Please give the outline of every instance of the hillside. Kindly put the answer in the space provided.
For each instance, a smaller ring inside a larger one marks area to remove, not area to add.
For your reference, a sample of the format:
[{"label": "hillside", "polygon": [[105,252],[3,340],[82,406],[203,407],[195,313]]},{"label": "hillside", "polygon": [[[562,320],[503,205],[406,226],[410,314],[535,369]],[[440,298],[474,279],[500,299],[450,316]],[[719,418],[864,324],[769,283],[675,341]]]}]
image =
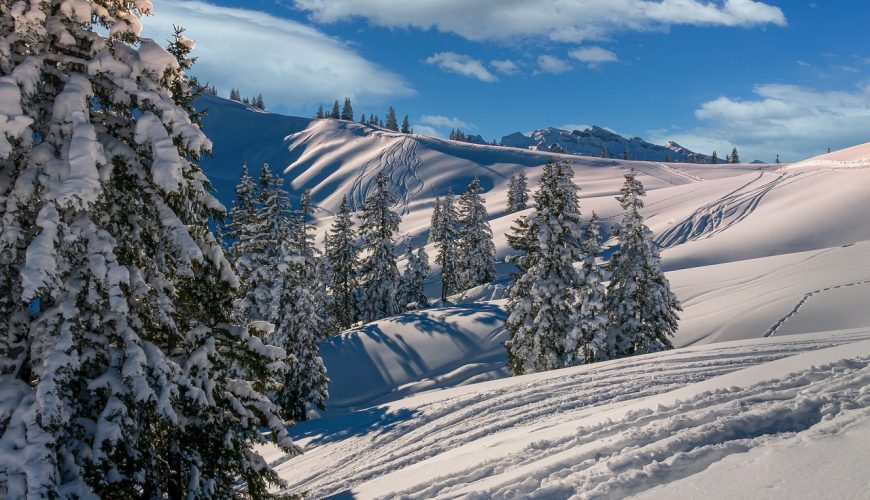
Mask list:
[{"label": "hillside", "polygon": [[[327,226],[343,193],[358,207],[378,172],[387,172],[400,201],[402,248],[425,243],[433,199],[451,188],[459,193],[473,176],[481,178],[499,258],[497,283],[469,291],[457,306],[403,314],[348,331],[320,345],[332,381],[328,411],[292,429],[307,454],[291,460],[271,452],[270,457],[295,492],[347,497],[512,497],[532,495],[562,498],[571,490],[587,497],[645,495],[692,498],[704,485],[717,484],[714,499],[779,488],[770,496],[830,492],[837,498],[870,486],[866,480],[839,480],[870,462],[864,446],[870,438],[870,317],[863,306],[870,301],[870,224],[861,207],[870,196],[870,146],[863,145],[791,165],[696,165],[616,160],[465,143],[397,133],[345,121],[295,119],[234,108],[209,116],[206,131],[256,120],[262,132],[234,132],[234,158],[215,157],[204,162],[208,174],[233,184],[244,155],[250,153],[283,172],[293,196],[311,188],[321,230]],[[648,192],[643,213],[661,248],[666,274],[683,306],[676,351],[510,379],[505,369],[503,287],[512,268],[502,261],[511,251],[503,236],[518,214],[504,214],[507,178],[522,168],[533,187],[548,157],[566,158],[574,167],[584,218],[596,211],[602,219],[606,238],[621,212],[614,198],[628,169],[636,169]],[[436,265],[427,284],[433,293],[440,287]],[[748,463],[780,475],[755,474]]]}]

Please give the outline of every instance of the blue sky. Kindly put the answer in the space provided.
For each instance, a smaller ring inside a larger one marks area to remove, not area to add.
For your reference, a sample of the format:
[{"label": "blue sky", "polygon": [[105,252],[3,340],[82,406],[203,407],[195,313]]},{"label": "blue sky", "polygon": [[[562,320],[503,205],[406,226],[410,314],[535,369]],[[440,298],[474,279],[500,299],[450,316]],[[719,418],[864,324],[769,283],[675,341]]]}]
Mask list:
[{"label": "blue sky", "polygon": [[546,127],[601,125],[627,136],[639,136],[659,144],[671,139],[699,152],[741,150],[744,159],[771,160],[778,153],[786,162],[870,140],[870,9],[864,0],[801,1],[697,0],[215,0],[208,3],[179,0],[154,0],[156,15],[144,21],[145,35],[165,40],[173,23],[188,27],[188,35],[197,41],[195,75],[216,85],[223,96],[234,86],[245,95],[263,94],[270,111],[309,116],[319,106],[350,95],[357,114],[375,112],[383,119],[387,105],[395,106],[400,116],[408,114],[416,131],[445,137],[453,126],[492,139],[514,132]]}]

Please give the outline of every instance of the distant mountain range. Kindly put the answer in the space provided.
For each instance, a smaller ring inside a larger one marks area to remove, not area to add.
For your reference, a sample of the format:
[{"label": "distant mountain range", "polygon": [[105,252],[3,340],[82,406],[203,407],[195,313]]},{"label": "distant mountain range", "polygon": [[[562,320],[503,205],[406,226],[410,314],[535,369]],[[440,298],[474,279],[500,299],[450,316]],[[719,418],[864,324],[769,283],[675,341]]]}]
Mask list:
[{"label": "distant mountain range", "polygon": [[650,143],[638,137],[627,138],[601,127],[595,126],[582,130],[569,131],[553,127],[537,130],[528,135],[518,132],[503,137],[499,145],[541,151],[599,157],[605,154],[611,158],[624,158],[645,161],[686,162],[693,158],[698,162],[709,162],[709,156],[696,153],[672,141],[663,146]]}]

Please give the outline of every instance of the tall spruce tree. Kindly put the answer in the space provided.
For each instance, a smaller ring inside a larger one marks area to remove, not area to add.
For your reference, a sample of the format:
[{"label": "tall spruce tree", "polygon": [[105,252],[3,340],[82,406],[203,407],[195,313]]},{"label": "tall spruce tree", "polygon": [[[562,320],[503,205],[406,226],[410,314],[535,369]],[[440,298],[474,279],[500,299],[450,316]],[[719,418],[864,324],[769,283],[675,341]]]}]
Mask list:
[{"label": "tall spruce tree", "polygon": [[399,127],[397,119],[396,113],[393,107],[389,107],[388,110],[384,127],[390,130],[399,131]]},{"label": "tall spruce tree", "polygon": [[625,212],[622,222],[613,229],[619,240],[619,248],[611,257],[609,268],[611,279],[607,289],[608,333],[612,338],[612,357],[622,357],[664,350],[673,348],[671,339],[677,328],[678,319],[677,312],[681,310],[678,300],[670,290],[668,281],[661,269],[659,252],[639,211],[643,206],[644,187],[636,177],[636,171],[632,170],[625,175],[625,182],[617,199]]},{"label": "tall spruce tree", "polygon": [[336,119],[340,119],[340,114],[339,101],[335,99],[332,109],[330,113],[329,118]]},{"label": "tall spruce tree", "polygon": [[577,316],[573,336],[567,347],[574,347],[573,355],[576,362],[588,363],[610,359],[613,348],[613,344],[608,336],[608,317],[605,308],[606,295],[604,269],[597,263],[601,253],[599,218],[593,211],[592,217],[584,229],[581,247],[583,258],[580,274],[582,282],[577,294],[576,312]]},{"label": "tall spruce tree", "polygon": [[0,142],[0,361],[0,450],[20,450],[22,460],[4,458],[0,473],[0,496],[7,498],[180,498],[233,497],[241,481],[250,497],[267,497],[267,486],[281,481],[252,446],[272,438],[286,451],[297,452],[273,404],[262,393],[278,387],[284,352],[262,343],[231,318],[231,304],[238,282],[209,226],[224,213],[197,161],[212,146],[198,125],[200,115],[193,107],[195,83],[186,78],[193,43],[177,30],[168,51],[152,40],[141,38],[139,16],[150,13],[150,3],[114,0],[67,2],[50,0],[2,4],[0,73],[5,135]]},{"label": "tall spruce tree", "polygon": [[442,303],[446,301],[449,294],[458,291],[462,284],[462,280],[457,241],[458,213],[452,188],[449,188],[440,205],[439,218],[437,222],[438,238],[435,243],[438,253],[436,257],[436,263],[441,266],[441,278],[442,284],[441,297]]},{"label": "tall spruce tree", "polygon": [[315,115],[315,118],[320,119],[322,119],[326,117],[324,109],[322,105],[320,105]]},{"label": "tall spruce tree", "polygon": [[736,164],[740,163],[738,152],[736,147],[734,147],[730,156],[731,160],[731,163]]},{"label": "tall spruce tree", "polygon": [[538,210],[528,223],[528,234],[536,240],[527,246],[534,248],[534,254],[523,264],[526,268],[509,290],[507,327],[511,336],[507,343],[509,367],[514,374],[531,373],[563,367],[570,363],[579,346],[570,344],[576,320],[574,305],[577,291],[582,284],[581,276],[574,267],[575,262],[582,260],[580,219],[577,192],[572,170],[565,162],[550,160],[544,169],[539,186],[534,196]]},{"label": "tall spruce tree", "polygon": [[436,196],[435,202],[434,202],[432,215],[430,221],[430,228],[428,236],[427,243],[431,243],[440,241],[441,237],[440,225],[441,221],[441,209],[442,203],[440,197]]},{"label": "tall spruce tree", "polygon": [[363,321],[368,322],[394,315],[399,311],[398,303],[400,276],[396,262],[395,239],[401,219],[391,208],[396,202],[396,197],[389,189],[387,176],[380,172],[377,178],[375,191],[365,200],[360,216],[360,233],[365,254],[360,266],[361,292],[359,311]]},{"label": "tall spruce tree", "polygon": [[492,281],[495,277],[495,247],[493,241],[493,236],[484,202],[480,194],[482,190],[478,178],[474,177],[467,189],[459,199],[458,233],[461,283],[463,288],[469,288]]},{"label": "tall spruce tree", "polygon": [[243,164],[240,180],[234,191],[236,195],[232,208],[228,214],[228,220],[224,228],[224,237],[228,239],[228,248],[227,257],[241,279],[243,272],[238,266],[242,257],[246,253],[246,249],[254,242],[259,198],[259,191],[255,180],[249,174],[247,165]]},{"label": "tall spruce tree", "polygon": [[428,258],[424,247],[420,247],[415,253],[412,249],[408,254],[408,262],[405,270],[403,274],[402,285],[402,305],[414,304],[414,309],[421,309],[429,307],[429,301],[424,289],[425,281],[429,275],[430,269]]},{"label": "tall spruce tree", "polygon": [[512,175],[509,180],[508,189],[508,213],[513,213],[527,209],[529,195],[528,191],[527,176],[524,170]]},{"label": "tall spruce tree", "polygon": [[401,126],[401,132],[407,134],[411,133],[412,131],[409,121],[408,115],[405,115]]},{"label": "tall spruce tree", "polygon": [[356,321],[357,314],[356,310],[357,274],[359,264],[358,255],[359,251],[356,245],[356,236],[351,212],[348,205],[346,196],[343,196],[341,204],[328,234],[325,247],[326,257],[331,270],[332,314],[341,330],[348,328]]},{"label": "tall spruce tree", "polygon": [[344,120],[353,121],[354,117],[354,113],[350,98],[345,98],[341,113],[341,119]]}]

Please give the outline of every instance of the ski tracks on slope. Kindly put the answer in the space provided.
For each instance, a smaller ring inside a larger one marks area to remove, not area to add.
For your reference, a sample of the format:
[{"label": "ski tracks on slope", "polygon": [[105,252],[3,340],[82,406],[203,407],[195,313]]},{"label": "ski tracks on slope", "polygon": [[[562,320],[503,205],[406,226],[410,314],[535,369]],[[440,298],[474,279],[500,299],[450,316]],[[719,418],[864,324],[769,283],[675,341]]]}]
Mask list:
[{"label": "ski tracks on slope", "polygon": [[[585,370],[478,393],[463,394],[421,405],[387,429],[372,428],[363,435],[353,436],[310,452],[333,456],[327,473],[320,467],[301,471],[294,459],[277,467],[289,469],[290,491],[306,491],[317,497],[338,493],[477,440],[502,438],[500,433],[524,426],[552,426],[594,414],[603,408],[624,405],[735,371],[808,351],[845,343],[856,339],[830,339],[752,345],[742,349],[722,348],[691,354],[676,352],[614,365],[604,364]],[[402,493],[409,497],[452,496],[451,491],[479,477],[500,472],[574,448],[584,439],[610,432],[617,443],[622,443],[619,453],[613,452],[608,466],[617,466],[620,456],[642,446],[641,433],[664,429],[661,418],[651,419],[635,431],[643,417],[638,415],[622,423],[579,432],[563,442],[550,442],[525,450],[520,456],[510,455],[449,477],[444,477]],[[591,469],[604,451],[590,451],[590,457],[576,462],[584,466],[576,471],[565,468],[565,473],[587,475],[600,469]],[[509,490],[519,494],[519,489],[486,491],[482,496],[510,496]],[[686,441],[681,450],[701,447],[700,438]],[[662,449],[660,455],[685,453],[671,447]],[[536,480],[535,488],[546,488],[543,477]],[[702,424],[699,420],[686,428],[696,428]],[[649,436],[647,446],[656,443]],[[673,410],[676,420],[681,410]],[[553,492],[550,496],[563,496]]]},{"label": "ski tracks on slope", "polygon": [[774,323],[763,336],[766,337],[770,337],[776,334],[784,325],[787,321],[797,314],[804,305],[813,297],[828,291],[850,287],[859,286],[870,284],[870,280],[863,280],[824,288],[805,293],[799,302],[794,307],[791,311]]},{"label": "ski tracks on slope", "polygon": [[762,179],[763,174],[719,199],[703,206],[696,210],[688,218],[668,229],[656,237],[656,243],[662,248],[674,247],[690,240],[695,240],[709,237],[724,231],[745,219],[754,212],[763,198],[773,190],[820,173],[815,171],[792,173],[785,172],[759,186],[754,186]]},{"label": "ski tracks on slope", "polygon": [[401,137],[385,148],[375,157],[367,162],[360,170],[350,189],[349,201],[354,208],[360,208],[375,186],[378,174],[383,172],[390,180],[390,188],[398,195],[398,204],[401,208],[400,215],[407,215],[410,211],[410,206],[415,197],[423,190],[425,185],[418,172],[420,166],[422,162],[418,153],[419,144],[411,138]]}]

